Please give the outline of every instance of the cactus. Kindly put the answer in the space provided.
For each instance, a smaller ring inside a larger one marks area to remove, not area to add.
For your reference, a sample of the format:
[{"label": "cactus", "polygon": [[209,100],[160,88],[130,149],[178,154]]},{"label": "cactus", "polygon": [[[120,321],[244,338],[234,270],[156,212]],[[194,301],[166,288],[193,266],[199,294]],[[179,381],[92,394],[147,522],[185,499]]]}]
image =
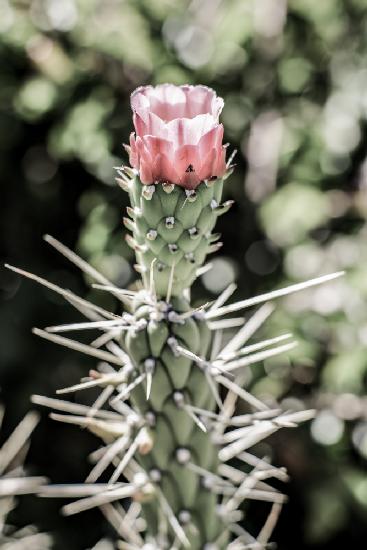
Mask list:
[{"label": "cactus", "polygon": [[[84,486],[43,488],[43,495],[81,497],[63,508],[64,514],[73,514],[98,505],[121,536],[120,548],[216,550],[266,547],[285,496],[271,488],[265,480],[273,477],[286,480],[286,472],[249,453],[248,449],[282,427],[292,427],[312,417],[314,411],[288,412],[271,408],[243,388],[243,372],[249,365],[292,349],[295,344],[287,334],[251,344],[246,343],[273,311],[272,299],[339,277],[339,272],[232,304],[225,305],[235,288],[232,284],[213,302],[194,309],[190,302],[190,287],[202,270],[206,255],[219,249],[218,235],[212,233],[217,216],[229,210],[232,201],[221,203],[223,184],[232,170],[231,159],[225,164],[225,149],[222,145],[223,129],[218,120],[223,102],[209,88],[164,86],[138,89],[131,97],[137,136],[131,135],[129,151],[131,167],[119,168],[118,184],[129,193],[131,203],[124,224],[133,233],[126,238],[136,252],[137,268],[142,278],[140,287],[136,290],[118,288],[57,240],[47,236],[47,241],[91,277],[100,289],[111,293],[123,304],[124,312],[115,315],[46,280],[16,268],[11,268],[59,293],[87,318],[87,322],[33,330],[39,336],[99,359],[97,369],[78,385],[58,391],[66,393],[99,386],[103,391],[91,407],[35,396],[33,402],[64,412],[51,414],[54,419],[88,428],[103,440],[105,446],[95,455],[96,462]],[[269,516],[259,534],[253,536],[237,523],[243,518],[242,502],[248,499],[266,500],[272,504]],[[103,333],[89,345],[61,336],[60,331],[99,329]],[[249,319],[228,317],[230,313],[262,304]],[[96,483],[111,464],[115,468],[108,484]],[[243,400],[248,410],[246,414],[236,414],[236,399]],[[132,499],[128,511],[115,503],[125,499]],[[223,336],[238,325],[240,329],[231,337]],[[231,459],[243,464],[243,469],[235,467]],[[108,400],[112,410],[102,408]]]}]

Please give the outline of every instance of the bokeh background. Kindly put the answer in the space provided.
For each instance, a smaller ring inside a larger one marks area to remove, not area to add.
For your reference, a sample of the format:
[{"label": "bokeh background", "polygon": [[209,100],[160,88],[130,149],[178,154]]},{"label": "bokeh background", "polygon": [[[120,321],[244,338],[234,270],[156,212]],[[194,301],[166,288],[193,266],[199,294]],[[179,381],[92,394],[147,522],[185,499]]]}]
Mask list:
[{"label": "bokeh background", "polygon": [[[286,465],[293,479],[284,489],[290,497],[274,535],[280,549],[323,550],[339,547],[363,548],[367,535],[367,351],[367,135],[367,0],[95,0],[0,0],[0,121],[1,237],[6,261],[38,273],[110,308],[116,307],[104,293],[89,290],[81,274],[41,240],[44,233],[50,233],[75,250],[114,281],[125,286],[134,283],[132,251],[125,244],[121,220],[128,198],[114,183],[114,167],[127,160],[122,146],[132,128],[128,96],[137,85],[163,82],[208,84],[224,97],[226,104],[222,118],[230,151],[237,148],[236,171],[226,185],[226,198],[234,198],[237,204],[218,222],[225,246],[213,259],[214,268],[195,284],[194,297],[199,303],[215,297],[230,281],[238,281],[237,299],[336,270],[347,270],[344,279],[282,300],[263,332],[266,336],[292,330],[301,344],[291,354],[259,364],[248,375],[247,385],[259,396],[279,400],[285,408],[317,407],[318,416],[310,425],[281,433],[259,449],[259,453],[270,453],[277,464]],[[1,400],[7,406],[2,441],[29,408],[32,392],[53,396],[57,388],[74,383],[93,366],[93,361],[36,339],[29,328],[78,320],[73,308],[45,290],[1,268]],[[53,482],[80,482],[88,473],[87,456],[99,443],[89,433],[49,421],[46,411],[34,435],[27,464],[30,473],[47,475]],[[115,534],[97,511],[66,519],[59,515],[60,502],[23,497],[8,519],[17,528],[31,522],[54,536],[56,550],[85,550],[102,538],[113,541]],[[248,509],[247,525],[257,531],[267,508],[255,504]],[[96,396],[81,394],[75,398],[87,403]]]}]

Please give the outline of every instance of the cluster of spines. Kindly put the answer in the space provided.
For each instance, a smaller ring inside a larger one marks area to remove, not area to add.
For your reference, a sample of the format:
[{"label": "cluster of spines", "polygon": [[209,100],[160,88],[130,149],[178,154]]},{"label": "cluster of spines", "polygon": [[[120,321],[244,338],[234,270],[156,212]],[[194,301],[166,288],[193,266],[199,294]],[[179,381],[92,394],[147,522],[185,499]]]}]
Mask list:
[{"label": "cluster of spines", "polygon": [[220,204],[224,179],[209,180],[201,183],[196,190],[186,190],[174,184],[164,184],[142,185],[134,170],[124,167],[119,170],[118,184],[129,193],[131,204],[127,209],[128,217],[124,217],[124,226],[133,233],[125,238],[136,254],[137,259],[136,270],[141,273],[143,280],[147,285],[147,276],[154,262],[153,270],[157,274],[155,284],[157,293],[162,296],[166,295],[172,273],[172,294],[180,294],[193,283],[207,255],[217,251],[223,244],[219,242],[220,234],[212,232],[218,216],[225,213],[234,202],[230,200]]},{"label": "cluster of spines", "polygon": [[[31,410],[21,421],[0,448],[0,520],[1,524],[0,533],[0,547],[9,550],[14,550],[26,548],[33,550],[47,550],[51,548],[51,540],[49,535],[37,532],[34,526],[27,526],[20,529],[16,529],[7,524],[7,514],[13,510],[15,496],[26,495],[39,492],[42,486],[46,484],[48,480],[43,477],[26,476],[23,463],[29,444],[29,439],[39,420],[39,415]],[[0,405],[0,429],[2,425],[4,410]]]},{"label": "cluster of spines", "polygon": [[[325,276],[230,305],[224,305],[234,288],[226,289],[214,304],[201,307],[200,312],[175,310],[164,300],[157,300],[156,291],[139,293],[118,288],[55,239],[47,236],[46,240],[96,281],[99,288],[110,292],[124,303],[130,305],[132,313],[114,314],[32,274],[13,268],[17,272],[33,279],[60,294],[88,318],[88,322],[49,328],[44,331],[34,331],[42,337],[99,359],[100,365],[88,378],[75,386],[59,391],[65,393],[95,386],[101,386],[102,393],[91,407],[37,397],[34,401],[68,413],[53,415],[55,419],[87,427],[104,440],[104,447],[93,455],[95,464],[85,486],[44,488],[43,495],[81,497],[78,501],[65,506],[64,511],[69,514],[99,506],[127,543],[121,543],[121,548],[137,549],[142,547],[158,549],[167,548],[178,549],[188,546],[192,519],[190,510],[182,509],[175,513],[162,488],[162,473],[158,463],[144,470],[144,458],[154,449],[154,430],[157,417],[146,405],[147,395],[151,399],[158,370],[155,355],[149,347],[141,357],[132,362],[125,350],[130,346],[134,357],[133,335],[146,333],[151,320],[162,324],[162,317],[178,327],[183,327],[182,320],[204,321],[214,335],[210,357],[206,358],[202,348],[194,351],[173,335],[162,336],[176,360],[183,357],[190,361],[190,388],[204,387],[192,383],[191,372],[206,375],[211,403],[193,403],[185,398],[185,384],[171,391],[172,405],[193,421],[202,435],[211,434],[202,440],[219,449],[216,471],[191,459],[189,448],[177,446],[173,450],[178,461],[197,475],[203,487],[212,494],[215,501],[220,500],[211,521],[219,518],[226,527],[217,540],[204,543],[205,550],[224,547],[233,550],[248,548],[265,548],[284,497],[264,481],[271,477],[285,478],[285,472],[248,453],[248,449],[281,427],[292,427],[311,416],[312,412],[287,413],[270,409],[241,386],[242,371],[251,364],[291,349],[295,343],[282,343],[290,335],[281,335],[273,339],[249,345],[244,345],[271,313],[273,307],[266,302],[246,323],[242,318],[240,331],[222,347],[221,340],[223,330],[237,326],[239,318],[221,318],[228,314],[304,288],[325,282],[337,277],[340,273]],[[242,516],[240,507],[243,500],[251,498],[272,502],[272,510],[264,527],[255,538],[236,523]],[[143,535],[141,529],[146,529],[146,522],[140,521],[133,530],[129,519],[149,500],[154,502],[156,529]],[[60,336],[58,331],[98,329],[103,333],[88,345]],[[235,414],[236,398],[242,398],[254,412],[239,416]],[[111,463],[116,467],[109,484],[95,483]],[[227,463],[232,457],[253,467],[248,475]],[[130,517],[118,504],[118,500],[133,498]],[[215,392],[217,383],[227,390],[223,403]],[[225,539],[232,530],[235,539],[228,544]],[[102,408],[107,401],[114,410],[110,412]],[[121,348],[121,340],[130,342],[125,349]],[[121,474],[127,479],[127,484],[120,481]],[[218,406],[218,412],[214,410],[213,402]],[[151,345],[157,346],[154,337]],[[130,404],[125,401],[131,395]]]}]

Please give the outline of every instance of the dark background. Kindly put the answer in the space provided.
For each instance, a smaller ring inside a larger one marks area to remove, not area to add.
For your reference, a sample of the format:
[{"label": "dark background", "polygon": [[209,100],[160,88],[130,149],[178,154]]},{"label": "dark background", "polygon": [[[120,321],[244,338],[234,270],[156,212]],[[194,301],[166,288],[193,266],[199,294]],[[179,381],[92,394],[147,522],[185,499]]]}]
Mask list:
[{"label": "dark background", "polygon": [[[301,343],[295,351],[255,367],[250,385],[254,394],[278,399],[284,407],[316,406],[319,416],[308,426],[282,432],[261,448],[262,453],[272,453],[274,462],[288,467],[293,480],[283,489],[290,497],[274,535],[280,549],[328,550],[338,545],[362,548],[367,534],[367,401],[366,394],[367,290],[367,146],[366,131],[367,97],[367,6],[365,0],[134,0],[18,0],[0,0],[0,124],[1,238],[6,261],[32,271],[111,308],[117,307],[104,293],[90,290],[79,272],[41,240],[46,232],[60,239],[123,287],[134,282],[132,253],[123,239],[122,217],[128,198],[114,183],[114,167],[127,160],[121,146],[132,129],[128,95],[137,85],[162,82],[201,83],[213,87],[226,101],[222,119],[231,150],[238,148],[236,172],[226,184],[226,198],[236,199],[235,207],[218,222],[225,246],[213,259],[214,269],[195,284],[194,299],[200,302],[213,298],[234,278],[238,282],[237,298],[345,268],[344,279],[281,301],[262,334],[268,336],[291,330]],[[37,339],[29,329],[80,319],[69,305],[50,292],[1,268],[1,395],[7,410],[1,440],[5,439],[30,407],[30,394],[54,395],[56,389],[76,382],[93,364],[92,360]],[[34,434],[28,458],[28,472],[46,475],[54,482],[81,482],[89,471],[87,456],[99,442],[86,432],[50,421],[44,410],[42,420]],[[79,550],[93,547],[99,539],[116,536],[97,510],[67,519],[57,514],[62,502],[23,497],[8,519],[16,527],[31,523],[54,536],[56,550]],[[266,514],[267,506],[252,504],[246,522],[256,533]],[[79,393],[76,400],[89,403],[96,395]]]}]

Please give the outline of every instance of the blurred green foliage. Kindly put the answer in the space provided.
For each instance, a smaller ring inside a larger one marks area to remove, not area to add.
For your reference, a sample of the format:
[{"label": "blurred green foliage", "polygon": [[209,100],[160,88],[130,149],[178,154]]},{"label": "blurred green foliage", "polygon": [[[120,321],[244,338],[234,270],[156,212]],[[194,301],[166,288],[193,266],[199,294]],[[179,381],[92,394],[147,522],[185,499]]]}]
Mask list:
[{"label": "blurred green foliage", "polygon": [[[293,478],[289,488],[291,498],[275,534],[281,548],[334,548],[336,543],[361,547],[366,536],[367,488],[365,473],[367,454],[366,344],[367,340],[367,140],[365,135],[367,108],[367,6],[365,0],[102,0],[0,0],[0,174],[4,209],[1,218],[6,260],[32,269],[79,292],[87,293],[80,274],[41,243],[42,232],[50,232],[80,253],[120,285],[133,284],[132,254],[124,242],[120,220],[128,199],[114,185],[114,167],[127,161],[121,147],[132,128],[128,96],[137,85],[163,82],[208,84],[224,97],[226,105],[222,116],[231,150],[237,148],[237,167],[225,192],[237,201],[234,210],[219,222],[225,245],[223,255],[213,259],[213,269],[196,284],[193,295],[200,303],[221,291],[234,278],[238,278],[238,298],[343,268],[348,274],[337,282],[284,299],[266,327],[267,335],[291,330],[301,343],[290,356],[268,360],[248,373],[248,383],[254,392],[269,399],[279,399],[285,407],[314,406],[321,412],[309,428],[274,438],[275,461],[287,465]],[[78,318],[62,301],[2,270],[1,285],[4,302],[1,311],[3,401],[7,403],[9,427],[28,409],[31,392],[53,393],[57,387],[75,382],[93,363],[34,340],[29,334],[31,324],[46,325]],[[87,436],[45,421],[31,447],[31,467],[59,482],[80,481],[86,472],[85,456],[95,443]],[[55,534],[56,548],[74,550],[90,547],[103,534],[112,535],[96,512],[68,521],[57,518],[58,503],[43,504],[25,501],[11,519],[16,523],[34,521]],[[92,298],[111,308],[108,298],[95,291]],[[260,526],[262,518],[250,513],[248,521]]]}]

